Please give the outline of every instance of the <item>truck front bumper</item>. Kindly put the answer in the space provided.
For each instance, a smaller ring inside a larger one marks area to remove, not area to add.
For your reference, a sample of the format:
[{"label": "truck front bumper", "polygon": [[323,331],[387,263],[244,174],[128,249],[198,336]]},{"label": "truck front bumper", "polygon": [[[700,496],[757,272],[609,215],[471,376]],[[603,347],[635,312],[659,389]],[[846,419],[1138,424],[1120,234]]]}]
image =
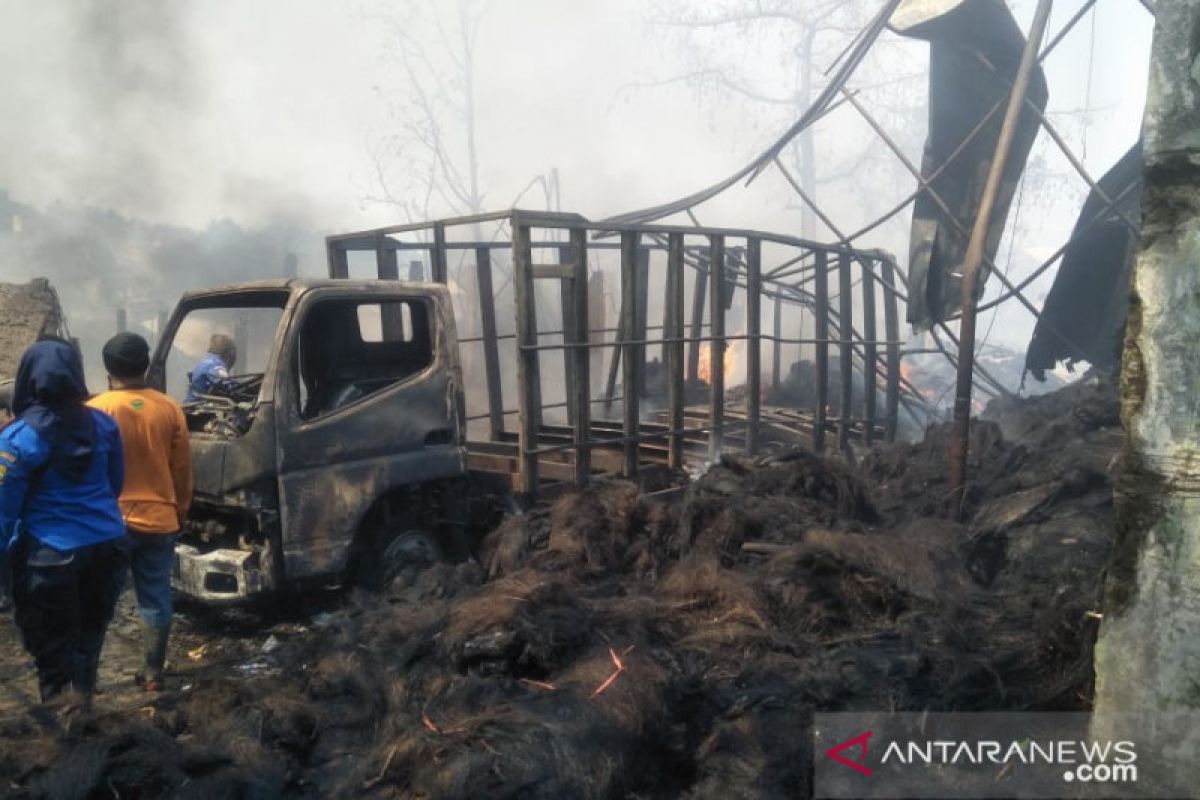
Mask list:
[{"label": "truck front bumper", "polygon": [[177,545],[171,586],[183,595],[206,602],[235,601],[263,592],[262,574],[259,568],[259,554],[231,549],[217,549],[203,553],[195,547],[181,543]]}]

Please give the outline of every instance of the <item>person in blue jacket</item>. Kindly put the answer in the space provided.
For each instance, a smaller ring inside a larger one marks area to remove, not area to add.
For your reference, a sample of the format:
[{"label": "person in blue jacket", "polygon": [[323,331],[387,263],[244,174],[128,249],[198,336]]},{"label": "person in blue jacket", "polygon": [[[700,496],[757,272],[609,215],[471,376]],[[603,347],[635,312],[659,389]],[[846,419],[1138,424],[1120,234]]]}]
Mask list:
[{"label": "person in blue jacket", "polygon": [[21,357],[12,398],[13,422],[0,433],[0,545],[10,550],[16,618],[26,648],[34,658],[43,703],[74,689],[88,701],[95,688],[100,652],[129,565],[125,527],[117,501],[124,478],[123,450],[115,420],[84,405],[87,393],[79,351],[67,341],[46,338],[34,344]]},{"label": "person in blue jacket", "polygon": [[[0,612],[8,611],[12,608],[11,589],[11,576],[7,553],[3,546],[0,546]],[[12,421],[11,406],[12,386],[13,380],[0,380],[0,432]]]},{"label": "person in blue jacket", "polygon": [[189,374],[189,386],[184,402],[195,402],[202,395],[225,394],[234,387],[230,377],[230,371],[236,362],[237,348],[233,339],[226,334],[216,333],[211,336],[207,354]]}]

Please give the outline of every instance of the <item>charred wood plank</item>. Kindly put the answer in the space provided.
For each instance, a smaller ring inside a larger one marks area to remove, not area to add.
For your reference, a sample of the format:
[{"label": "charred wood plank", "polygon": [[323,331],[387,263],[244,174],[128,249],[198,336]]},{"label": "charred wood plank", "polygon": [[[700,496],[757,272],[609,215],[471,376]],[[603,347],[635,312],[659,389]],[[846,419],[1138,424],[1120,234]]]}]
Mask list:
[{"label": "charred wood plank", "polygon": [[747,359],[747,378],[746,395],[747,415],[746,452],[753,454],[758,450],[760,426],[761,385],[761,239],[749,239],[747,245],[746,329],[747,337],[746,355]]},{"label": "charred wood plank", "polygon": [[479,295],[482,342],[484,358],[490,432],[490,440],[495,441],[500,439],[504,429],[502,386],[497,336],[495,300],[489,247],[478,247],[475,251],[478,290]]},{"label": "charred wood plank", "polygon": [[816,378],[815,405],[813,411],[813,448],[818,452],[823,452],[828,401],[828,347],[829,331],[828,298],[828,259],[826,251],[816,251],[814,282],[815,314],[815,374]]}]

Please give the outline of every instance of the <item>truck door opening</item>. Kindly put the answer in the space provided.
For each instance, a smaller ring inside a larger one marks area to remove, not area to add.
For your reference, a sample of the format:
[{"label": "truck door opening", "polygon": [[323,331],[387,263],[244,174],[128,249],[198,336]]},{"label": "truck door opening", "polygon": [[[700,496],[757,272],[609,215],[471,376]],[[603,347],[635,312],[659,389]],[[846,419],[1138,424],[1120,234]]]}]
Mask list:
[{"label": "truck door opening", "polygon": [[301,419],[312,420],[348,406],[404,381],[428,368],[433,363],[433,341],[429,307],[422,299],[366,303],[361,298],[352,300],[328,299],[314,305],[303,321],[299,337],[299,394]]}]

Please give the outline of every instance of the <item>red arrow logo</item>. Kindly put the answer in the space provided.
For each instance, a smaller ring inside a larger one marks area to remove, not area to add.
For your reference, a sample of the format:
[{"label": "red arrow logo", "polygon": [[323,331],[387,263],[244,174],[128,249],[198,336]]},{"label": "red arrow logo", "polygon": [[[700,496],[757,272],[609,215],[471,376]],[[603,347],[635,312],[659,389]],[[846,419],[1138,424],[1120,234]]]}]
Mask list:
[{"label": "red arrow logo", "polygon": [[[867,741],[873,736],[873,731],[867,731],[832,747],[825,754],[834,761],[868,776],[873,774],[872,770],[865,765],[868,749]],[[859,759],[851,760],[841,753],[846,750],[857,746],[860,750]]]}]

